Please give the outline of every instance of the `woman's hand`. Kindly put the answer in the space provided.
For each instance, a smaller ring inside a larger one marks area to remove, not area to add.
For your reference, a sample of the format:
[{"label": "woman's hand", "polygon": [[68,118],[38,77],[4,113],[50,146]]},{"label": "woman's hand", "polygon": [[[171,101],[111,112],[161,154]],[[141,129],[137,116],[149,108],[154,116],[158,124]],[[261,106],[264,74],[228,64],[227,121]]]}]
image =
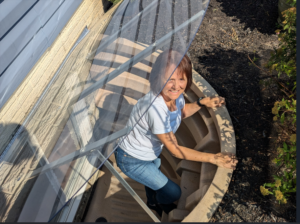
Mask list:
[{"label": "woman's hand", "polygon": [[215,107],[219,107],[226,104],[225,102],[225,98],[217,96],[215,97],[206,97],[201,100],[200,103],[206,106],[206,107],[210,107],[214,108]]},{"label": "woman's hand", "polygon": [[[200,99],[200,103],[206,106],[206,107],[210,107],[214,108],[215,107],[219,107],[226,104],[225,102],[225,98],[217,96],[218,97],[206,97],[201,100]],[[196,101],[192,103],[186,103],[183,109],[182,110],[182,119],[192,116],[195,113],[200,110],[198,103],[197,105],[197,101]]]},{"label": "woman's hand", "polygon": [[176,138],[173,132],[168,132],[170,133],[158,134],[156,135],[174,157],[187,160],[199,162],[206,162],[214,164],[220,167],[226,168],[234,170],[238,161],[233,153],[230,153],[226,152],[214,154],[210,153],[202,152],[182,146],[179,146],[177,142]]},{"label": "woman's hand", "polygon": [[218,166],[219,167],[228,168],[226,169],[231,169],[235,170],[236,166],[236,165],[238,162],[235,155],[233,153],[223,152],[224,153],[219,153],[215,154],[213,159],[212,163]]}]

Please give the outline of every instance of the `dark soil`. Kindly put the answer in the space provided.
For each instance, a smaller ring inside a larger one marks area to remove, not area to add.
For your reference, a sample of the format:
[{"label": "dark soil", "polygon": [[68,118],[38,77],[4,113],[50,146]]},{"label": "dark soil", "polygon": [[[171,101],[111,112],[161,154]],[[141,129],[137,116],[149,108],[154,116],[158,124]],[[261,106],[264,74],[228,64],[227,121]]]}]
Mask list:
[{"label": "dark soil", "polygon": [[273,181],[272,176],[278,169],[271,161],[276,154],[278,134],[271,110],[276,100],[282,99],[283,94],[274,83],[268,86],[261,85],[261,80],[268,80],[269,76],[253,65],[249,64],[248,54],[251,59],[257,58],[255,63],[260,66],[266,63],[274,47],[278,46],[277,37],[275,33],[278,14],[277,7],[277,0],[252,0],[248,1],[236,0],[225,1],[217,0],[211,0],[210,4],[201,26],[189,50],[195,70],[207,80],[220,96],[225,97],[228,110],[232,120],[236,136],[237,154],[239,162],[233,174],[232,181],[219,207],[213,216],[210,222],[296,222],[296,200],[294,195],[289,199],[287,204],[281,206],[275,201],[273,196],[263,196],[258,188],[265,183]]}]

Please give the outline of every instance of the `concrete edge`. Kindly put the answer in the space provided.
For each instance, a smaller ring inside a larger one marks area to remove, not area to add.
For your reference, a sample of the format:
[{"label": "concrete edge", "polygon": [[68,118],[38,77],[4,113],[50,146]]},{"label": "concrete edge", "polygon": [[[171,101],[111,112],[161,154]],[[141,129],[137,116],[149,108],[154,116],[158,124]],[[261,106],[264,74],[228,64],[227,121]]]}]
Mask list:
[{"label": "concrete edge", "polygon": [[[204,196],[201,200],[191,212],[182,222],[208,222],[218,207],[222,199],[228,188],[232,175],[233,171],[228,169],[218,168],[212,183]],[[214,109],[208,109],[214,121],[217,125],[217,129],[220,141],[221,152],[231,152],[236,154],[236,142],[235,135],[231,118],[226,107],[222,105],[222,107]],[[211,86],[200,74],[193,70],[193,89],[198,96],[219,96],[216,92]]]}]

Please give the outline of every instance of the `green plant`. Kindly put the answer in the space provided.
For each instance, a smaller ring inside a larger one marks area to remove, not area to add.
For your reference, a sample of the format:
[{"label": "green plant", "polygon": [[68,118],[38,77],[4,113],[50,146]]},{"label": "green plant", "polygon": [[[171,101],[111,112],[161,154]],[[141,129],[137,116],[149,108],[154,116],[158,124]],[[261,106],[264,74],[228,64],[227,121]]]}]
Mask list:
[{"label": "green plant", "polygon": [[[273,175],[274,181],[273,183],[266,183],[260,186],[260,191],[264,196],[270,194],[275,195],[276,199],[281,203],[287,203],[287,199],[290,195],[289,193],[296,192],[296,134],[294,133],[290,135],[289,143],[283,142],[282,147],[277,149],[277,157],[273,161],[279,168],[283,168],[283,171],[281,175]],[[272,117],[275,122],[280,118],[280,123],[284,125],[283,128],[286,131],[287,127],[292,127],[292,131],[296,129],[295,127],[296,123],[296,99],[287,100],[283,98],[282,101],[276,101],[272,109],[272,113],[276,116]]]},{"label": "green plant", "polygon": [[260,186],[260,191],[264,196],[270,194],[275,195],[276,199],[280,203],[287,203],[287,199],[290,195],[292,193],[296,192],[296,121],[297,117],[296,112],[296,101],[295,97],[296,85],[296,6],[296,0],[292,0],[291,8],[282,13],[285,20],[283,21],[282,30],[276,30],[280,43],[279,48],[274,51],[266,67],[268,67],[270,72],[277,70],[279,79],[281,74],[285,74],[289,77],[288,86],[291,81],[293,86],[288,88],[280,82],[276,80],[284,89],[283,92],[287,95],[287,99],[284,98],[280,101],[276,101],[272,109],[272,113],[276,116],[272,117],[275,123],[280,121],[282,130],[286,136],[290,136],[289,142],[282,142],[282,147],[277,148],[277,156],[273,161],[281,170],[281,175],[273,175],[274,181],[273,183],[266,183]]},{"label": "green plant", "polygon": [[[283,12],[282,13],[285,20],[283,21],[282,28],[275,31],[278,35],[278,39],[280,42],[279,48],[274,50],[268,63],[267,66],[271,71],[276,70],[278,73],[278,78],[282,74],[286,74],[294,82],[294,86],[293,91],[296,87],[296,7],[293,7]],[[296,1],[294,0],[292,5],[295,5]]]},{"label": "green plant", "polygon": [[283,144],[283,148],[277,148],[278,156],[272,161],[278,166],[282,167],[284,164],[285,170],[283,171],[283,175],[277,176],[279,175],[272,175],[275,181],[272,183],[266,183],[262,186],[260,186],[260,191],[264,196],[270,194],[274,195],[279,202],[284,204],[287,203],[287,198],[291,195],[288,193],[292,193],[296,192],[296,134],[292,135],[290,140],[291,144],[289,145],[284,142]]},{"label": "green plant", "polygon": [[[107,0],[113,3],[113,5],[115,5],[121,1],[122,0]],[[130,0],[130,2],[136,1],[134,0]]]},{"label": "green plant", "polygon": [[283,98],[282,101],[276,101],[273,108],[272,107],[272,112],[275,116],[274,115],[273,120],[276,121],[279,117],[282,124],[283,123],[287,118],[287,121],[291,121],[292,125],[296,123],[296,100],[292,98],[291,100],[287,100]]},{"label": "green plant", "polygon": [[122,0],[107,0],[113,3],[113,5],[114,5],[121,1]]}]

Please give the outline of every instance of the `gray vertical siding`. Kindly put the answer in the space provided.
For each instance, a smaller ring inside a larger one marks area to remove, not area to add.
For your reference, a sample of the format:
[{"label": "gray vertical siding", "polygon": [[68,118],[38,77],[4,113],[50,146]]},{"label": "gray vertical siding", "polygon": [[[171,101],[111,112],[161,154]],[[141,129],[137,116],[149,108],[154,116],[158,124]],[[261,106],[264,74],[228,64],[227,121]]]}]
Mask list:
[{"label": "gray vertical siding", "polygon": [[31,69],[45,51],[52,43],[74,13],[82,1],[83,0],[5,0],[0,3],[0,110],[5,103],[21,83]]}]

